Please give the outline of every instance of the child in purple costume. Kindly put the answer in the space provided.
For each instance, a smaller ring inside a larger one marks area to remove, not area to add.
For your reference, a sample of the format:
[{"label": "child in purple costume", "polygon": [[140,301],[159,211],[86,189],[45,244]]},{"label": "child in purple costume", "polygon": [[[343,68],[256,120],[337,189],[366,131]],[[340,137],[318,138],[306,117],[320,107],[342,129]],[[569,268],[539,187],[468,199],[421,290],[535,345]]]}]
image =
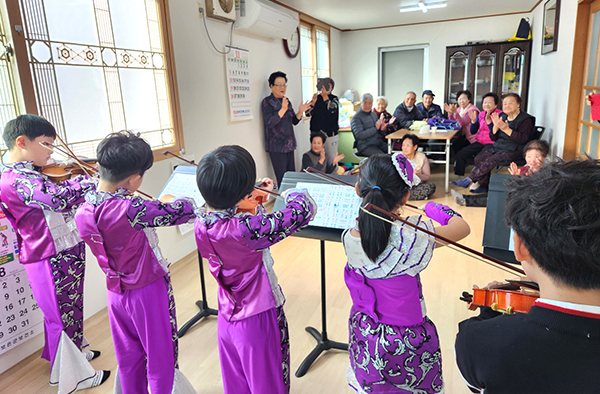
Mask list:
[{"label": "child in purple costume", "polygon": [[[426,268],[432,256],[436,241],[429,236],[399,221],[389,222],[361,210],[357,227],[345,231],[341,237],[348,260],[345,270],[345,280],[353,302],[349,320],[349,347],[350,365],[347,371],[348,384],[359,393],[444,393],[439,340],[435,326],[426,314],[419,273]],[[396,212],[408,201],[415,177],[411,163],[398,152],[392,156],[383,154],[371,156],[361,168],[356,190],[364,205],[370,203],[387,211]],[[430,231],[434,231],[452,240],[462,239],[469,234],[469,226],[460,216],[449,208],[440,204],[430,202],[425,205],[425,214],[444,225],[435,229],[431,220],[424,220],[420,215],[406,218],[409,222]]]},{"label": "child in purple costume", "polygon": [[[316,205],[305,190],[290,189],[285,196],[286,208],[268,215],[260,204],[258,214],[236,213],[236,205],[252,191],[256,177],[254,158],[241,146],[223,146],[205,155],[198,166],[197,177],[198,186],[206,203],[206,212],[199,214],[194,225],[199,252],[208,259],[210,271],[219,284],[218,342],[224,390],[225,394],[289,394],[289,339],[287,323],[283,309],[285,300],[273,269],[274,263],[268,248],[306,225],[316,214]],[[265,178],[269,190],[273,188],[273,181]]]},{"label": "child in purple costume", "polygon": [[3,166],[0,178],[0,198],[4,212],[16,231],[18,241],[20,262],[24,265],[33,294],[44,315],[45,346],[41,357],[51,362],[50,384],[59,386],[59,394],[101,385],[109,376],[111,371],[95,371],[88,361],[99,356],[101,352],[88,350],[82,353],[82,349],[88,346],[83,334],[83,291],[85,264],[85,246],[78,235],[74,220],[74,208],[83,203],[85,192],[95,189],[96,182],[88,177],[80,176],[55,184],[40,172],[40,167],[48,163],[52,149],[47,145],[55,143],[56,131],[51,124],[39,116],[26,114],[9,121],[5,127],[3,138],[9,150],[9,162]]},{"label": "child in purple costume", "polygon": [[[186,394],[197,393],[178,368],[178,349],[175,304],[166,261],[159,248],[155,227],[176,225],[186,223],[196,217],[194,200],[180,199],[167,203],[128,196],[130,192],[137,190],[142,182],[144,173],[152,166],[154,158],[150,145],[140,137],[128,131],[109,134],[97,148],[100,177],[97,191],[91,191],[85,197],[86,202],[78,209],[75,219],[81,236],[90,247],[105,274],[108,291],[108,311],[118,367],[114,393],[135,394],[148,393],[148,384],[152,394]],[[164,200],[173,200],[172,195]]]}]

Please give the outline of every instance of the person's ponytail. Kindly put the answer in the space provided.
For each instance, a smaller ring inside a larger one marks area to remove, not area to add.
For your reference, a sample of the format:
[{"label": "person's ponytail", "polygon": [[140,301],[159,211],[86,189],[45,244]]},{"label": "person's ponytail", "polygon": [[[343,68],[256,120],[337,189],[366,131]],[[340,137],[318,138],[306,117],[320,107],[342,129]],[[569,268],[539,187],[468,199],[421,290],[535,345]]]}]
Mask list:
[{"label": "person's ponytail", "polygon": [[[360,170],[357,191],[362,200],[362,205],[371,204],[387,211],[394,211],[398,208],[409,189],[407,184],[402,179],[393,164],[390,155],[384,154],[370,156]],[[387,246],[391,232],[392,224],[375,216],[390,220],[386,215],[372,210],[373,215],[360,210],[358,218],[358,227],[360,234],[362,248],[366,255],[374,263]]]},{"label": "person's ponytail", "polygon": [[[361,237],[361,244],[364,251],[368,258],[372,261],[376,261],[377,257],[384,251],[387,245],[391,231],[392,224],[362,211],[359,212],[359,230]],[[387,211],[390,210],[382,191],[378,188],[374,188],[363,198],[363,205],[370,203]],[[371,212],[376,215],[389,220],[389,217],[376,211]]]}]

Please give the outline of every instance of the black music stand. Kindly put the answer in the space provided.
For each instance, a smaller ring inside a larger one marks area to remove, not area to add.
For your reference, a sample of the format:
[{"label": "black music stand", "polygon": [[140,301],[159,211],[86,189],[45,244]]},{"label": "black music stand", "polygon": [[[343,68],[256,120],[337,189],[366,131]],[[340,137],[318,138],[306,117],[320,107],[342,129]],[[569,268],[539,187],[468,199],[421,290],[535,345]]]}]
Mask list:
[{"label": "black music stand", "polygon": [[203,268],[203,264],[202,257],[198,250],[198,256],[200,276],[201,290],[202,299],[195,302],[200,310],[197,314],[186,322],[179,330],[177,334],[180,339],[195,323],[196,323],[202,318],[212,315],[217,316],[219,311],[208,307],[205,284],[205,280]]},{"label": "black music stand", "polygon": [[[310,326],[304,329],[314,337],[317,342],[316,346],[302,362],[295,374],[296,378],[304,376],[312,364],[318,357],[323,352],[331,349],[348,350],[348,344],[329,340],[327,335],[326,314],[326,296],[325,253],[325,241],[341,242],[341,235],[344,230],[329,228],[308,226],[308,227],[293,234],[295,236],[320,240],[321,278],[321,296],[322,328],[321,332]],[[331,182],[325,179],[321,179],[309,174],[297,172],[286,172],[280,187],[280,192],[295,187],[298,182],[329,184]],[[336,176],[334,177],[352,184],[356,183],[356,177],[352,176]],[[279,199],[275,203],[273,210],[274,212],[285,208],[284,202]]]}]

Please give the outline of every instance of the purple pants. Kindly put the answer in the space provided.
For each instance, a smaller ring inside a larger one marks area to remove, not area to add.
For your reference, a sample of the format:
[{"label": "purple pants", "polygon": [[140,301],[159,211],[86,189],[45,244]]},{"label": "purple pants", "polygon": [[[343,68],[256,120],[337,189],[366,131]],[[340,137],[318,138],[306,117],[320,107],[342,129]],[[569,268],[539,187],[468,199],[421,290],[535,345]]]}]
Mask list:
[{"label": "purple pants", "polygon": [[108,291],[108,310],[111,329],[119,371],[122,393],[127,394],[135,394],[148,393],[147,387],[149,383],[152,394],[168,394],[172,393],[177,356],[177,347],[176,324],[172,313],[175,313],[169,278],[167,275],[139,289],[125,290],[121,295]]},{"label": "purple pants", "polygon": [[51,370],[54,363],[61,335],[63,330],[81,351],[82,347],[83,337],[83,291],[85,264],[85,245],[81,243],[74,247],[66,250],[53,257],[36,262],[23,264],[35,299],[44,315],[44,328],[45,342],[42,357],[51,362]]},{"label": "purple pants", "polygon": [[282,307],[277,307],[236,322],[228,322],[219,313],[218,318],[218,342],[222,375],[224,390],[225,394],[288,394],[290,389],[289,374],[289,338],[287,321]]}]

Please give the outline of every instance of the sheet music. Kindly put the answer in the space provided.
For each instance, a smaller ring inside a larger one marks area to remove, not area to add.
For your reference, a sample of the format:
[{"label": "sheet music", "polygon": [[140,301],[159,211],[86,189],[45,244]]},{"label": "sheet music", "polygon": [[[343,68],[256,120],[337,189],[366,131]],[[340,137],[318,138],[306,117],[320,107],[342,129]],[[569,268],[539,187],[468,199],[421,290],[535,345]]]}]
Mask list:
[{"label": "sheet music", "polygon": [[342,185],[322,184],[299,182],[296,187],[307,189],[311,196],[315,201],[318,207],[317,214],[314,220],[310,222],[310,226],[344,229],[355,226],[359,208],[362,200],[356,194],[354,188]]},{"label": "sheet music", "polygon": [[[175,196],[176,198],[183,197],[189,197],[193,199],[198,207],[204,206],[205,202],[197,186],[196,177],[196,167],[180,165],[176,167],[174,171],[162,190],[159,195],[159,200],[162,195],[169,194]],[[178,226],[181,236],[193,230],[193,223],[186,223]]]}]

